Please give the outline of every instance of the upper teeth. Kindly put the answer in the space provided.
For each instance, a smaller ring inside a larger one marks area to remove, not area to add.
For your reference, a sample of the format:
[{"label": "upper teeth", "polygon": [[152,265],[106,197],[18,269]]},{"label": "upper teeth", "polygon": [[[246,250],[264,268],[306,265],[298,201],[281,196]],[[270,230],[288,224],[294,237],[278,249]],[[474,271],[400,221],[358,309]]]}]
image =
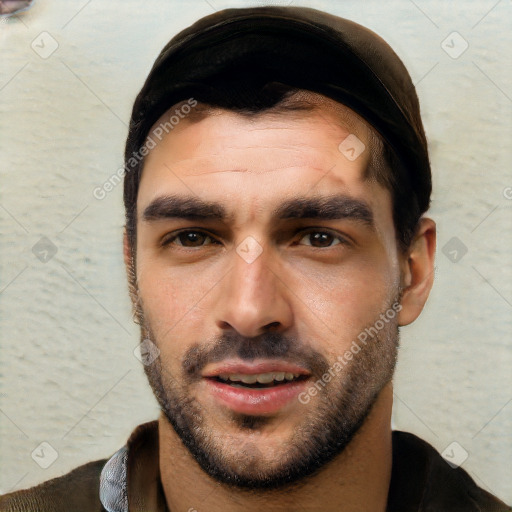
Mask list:
[{"label": "upper teeth", "polygon": [[271,383],[273,381],[293,380],[294,378],[299,377],[300,374],[291,373],[287,372],[272,372],[268,373],[254,374],[249,375],[245,374],[221,374],[217,376],[222,380],[229,381],[237,381],[242,382],[248,384],[252,384],[257,382],[263,384]]}]

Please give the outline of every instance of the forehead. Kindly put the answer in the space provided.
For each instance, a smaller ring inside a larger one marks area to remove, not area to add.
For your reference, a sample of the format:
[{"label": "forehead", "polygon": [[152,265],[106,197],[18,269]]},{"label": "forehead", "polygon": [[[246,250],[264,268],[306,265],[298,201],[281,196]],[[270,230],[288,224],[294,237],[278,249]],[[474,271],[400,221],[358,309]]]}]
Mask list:
[{"label": "forehead", "polygon": [[316,116],[310,116],[306,119],[269,115],[252,119],[228,112],[222,112],[209,117],[197,123],[191,124],[186,122],[159,144],[146,161],[146,166],[162,164],[164,159],[173,163],[173,168],[185,175],[211,174],[219,171],[246,172],[262,174],[269,172],[275,172],[293,167],[308,167],[322,169],[335,161],[338,151],[336,142],[342,140],[349,135],[349,131],[341,129],[337,130],[323,119]]},{"label": "forehead", "polygon": [[[361,120],[346,109],[342,112],[328,104],[311,111],[278,113],[270,112],[249,117],[225,110],[216,110],[200,120],[184,117],[159,141],[146,157],[140,185],[137,209],[140,214],[148,204],[160,196],[180,194],[225,202],[240,217],[253,218],[258,214],[263,215],[292,197],[313,195],[318,196],[340,193],[357,198],[365,197],[367,202],[376,203],[386,198],[374,195],[383,194],[379,186],[364,180],[372,149],[369,129]],[[167,113],[154,125],[157,126],[169,118]],[[356,155],[345,152],[352,147],[357,151]]]},{"label": "forehead", "polygon": [[[224,166],[243,160],[251,163],[251,157],[257,154],[258,158],[253,164],[251,170],[255,172],[277,169],[277,164],[288,161],[291,165],[298,162],[306,165],[315,161],[321,163],[328,160],[332,161],[338,157],[339,150],[338,146],[349,134],[356,134],[367,146],[368,142],[368,130],[363,122],[345,107],[327,99],[327,105],[319,105],[315,111],[303,111],[284,113],[262,113],[250,117],[217,108],[209,115],[196,122],[194,112],[188,119],[186,116],[174,125],[167,124],[166,133],[146,158],[145,167],[162,162],[162,153],[166,152],[166,159],[184,171],[190,168],[210,170],[216,155],[215,153],[221,146],[229,150],[223,155]],[[151,135],[158,126],[164,126],[174,112],[173,107],[158,120],[150,131]],[[366,163],[368,151],[360,158]],[[272,159],[279,157],[279,162],[273,164]]]}]

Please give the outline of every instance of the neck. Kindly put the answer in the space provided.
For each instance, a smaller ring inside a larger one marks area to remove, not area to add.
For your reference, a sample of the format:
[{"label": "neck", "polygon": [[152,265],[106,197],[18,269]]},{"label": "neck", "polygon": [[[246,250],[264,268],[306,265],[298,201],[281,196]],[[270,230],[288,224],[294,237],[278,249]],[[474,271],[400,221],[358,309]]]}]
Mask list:
[{"label": "neck", "polygon": [[385,512],[391,475],[392,454],[390,421],[392,401],[392,387],[389,383],[380,394],[365,422],[344,451],[318,473],[300,485],[281,490],[260,490],[248,492],[220,485],[203,471],[184,446],[172,427],[163,415],[159,418],[160,471],[164,492],[169,510],[195,511],[206,510],[210,512],[261,511],[278,512],[292,510],[299,502],[303,511],[321,510],[325,512],[337,511],[352,512],[367,510],[374,512]]}]

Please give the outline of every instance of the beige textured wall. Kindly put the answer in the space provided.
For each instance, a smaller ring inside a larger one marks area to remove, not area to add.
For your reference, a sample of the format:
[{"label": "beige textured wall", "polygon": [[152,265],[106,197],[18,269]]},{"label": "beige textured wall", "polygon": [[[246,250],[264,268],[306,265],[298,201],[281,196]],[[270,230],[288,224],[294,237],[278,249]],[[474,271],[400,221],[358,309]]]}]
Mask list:
[{"label": "beige textured wall", "polygon": [[[157,407],[134,352],[138,330],[131,320],[121,256],[122,203],[120,185],[103,200],[94,199],[93,190],[119,168],[131,104],[159,50],[173,34],[199,17],[228,6],[251,5],[243,0],[41,1],[19,18],[0,22],[1,57],[0,72],[0,219],[1,241],[0,278],[0,490],[4,492],[28,486],[64,473],[83,462],[108,456],[123,444],[134,425],[157,416]],[[293,3],[321,8],[367,25],[388,40],[407,65],[418,88],[432,156],[435,185],[431,214],[439,225],[436,283],[425,312],[414,325],[404,329],[397,376],[394,427],[417,433],[442,451],[455,441],[455,457],[469,456],[462,464],[483,487],[512,503],[512,371],[512,281],[511,277],[512,223],[512,75],[509,56],[512,45],[512,1],[408,1],[373,2],[313,0]]]}]

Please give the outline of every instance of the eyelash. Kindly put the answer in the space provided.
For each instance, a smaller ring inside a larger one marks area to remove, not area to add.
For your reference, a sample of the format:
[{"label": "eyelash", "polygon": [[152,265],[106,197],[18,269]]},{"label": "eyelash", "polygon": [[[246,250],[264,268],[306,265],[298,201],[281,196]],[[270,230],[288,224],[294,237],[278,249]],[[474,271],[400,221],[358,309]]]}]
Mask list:
[{"label": "eyelash", "polygon": [[[305,236],[316,233],[327,234],[333,237],[334,239],[339,241],[339,243],[325,247],[315,247],[311,244],[302,244],[319,249],[328,249],[338,245],[349,245],[350,243],[348,239],[336,232],[323,228],[308,228],[297,232],[294,237],[299,234],[303,234],[299,240],[300,242]],[[217,244],[219,243],[214,236],[205,231],[196,229],[184,229],[175,233],[170,237],[163,240],[162,247],[170,246],[175,240],[179,239],[179,236],[188,233],[193,233],[203,235]],[[185,249],[198,249],[206,246],[202,245],[194,247],[189,247],[182,245],[177,245],[177,247]]]}]

